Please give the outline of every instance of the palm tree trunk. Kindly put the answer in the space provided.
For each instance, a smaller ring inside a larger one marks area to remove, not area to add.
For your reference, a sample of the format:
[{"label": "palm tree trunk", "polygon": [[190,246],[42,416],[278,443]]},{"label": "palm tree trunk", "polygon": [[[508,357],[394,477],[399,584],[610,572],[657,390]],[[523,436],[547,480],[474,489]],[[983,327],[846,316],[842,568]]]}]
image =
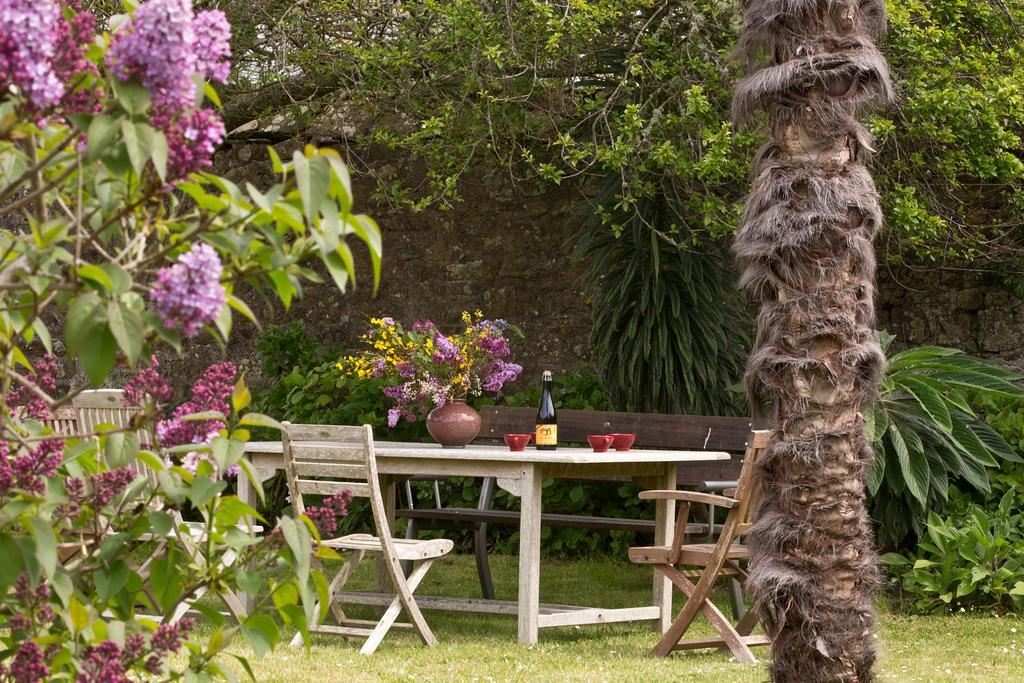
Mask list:
[{"label": "palm tree trunk", "polygon": [[770,404],[778,429],[758,469],[762,500],[751,535],[749,587],[773,642],[774,681],[871,681],[874,658],[874,593],[880,580],[870,521],[865,506],[863,474],[873,455],[858,408],[874,396],[885,359],[873,336],[875,256],[871,241],[882,220],[877,191],[865,164],[872,140],[855,115],[893,96],[885,59],[872,42],[885,28],[884,0],[748,0],[739,50],[751,72],[734,90],[733,113],[738,124],[762,124],[771,136],[754,161],[754,180],[734,249],[743,268],[742,284],[755,292],[761,302],[756,343],[747,367],[747,388],[753,404]]}]

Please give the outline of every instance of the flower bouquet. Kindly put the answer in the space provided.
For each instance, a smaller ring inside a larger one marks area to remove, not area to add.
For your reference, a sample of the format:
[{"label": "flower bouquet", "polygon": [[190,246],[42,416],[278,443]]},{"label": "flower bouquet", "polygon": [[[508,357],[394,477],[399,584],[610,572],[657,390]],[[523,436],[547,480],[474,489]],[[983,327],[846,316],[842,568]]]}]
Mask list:
[{"label": "flower bouquet", "polygon": [[[358,355],[347,357],[338,364],[339,369],[361,378],[380,377],[394,382],[383,391],[394,405],[388,412],[388,425],[394,427],[401,418],[411,421],[428,412],[439,419],[468,397],[499,392],[505,384],[516,379],[522,370],[522,366],[503,360],[510,355],[509,335],[522,336],[521,330],[503,320],[487,320],[481,311],[462,313],[463,330],[453,335],[444,335],[432,321],[416,322],[408,329],[390,317],[372,318],[369,329],[361,338],[370,348]],[[438,422],[428,417],[427,428],[444,445],[446,440],[434,432]],[[439,409],[447,406],[449,410],[439,414]],[[469,421],[453,418],[454,423]],[[465,443],[476,436],[475,430]],[[476,430],[480,417],[476,414]]]}]

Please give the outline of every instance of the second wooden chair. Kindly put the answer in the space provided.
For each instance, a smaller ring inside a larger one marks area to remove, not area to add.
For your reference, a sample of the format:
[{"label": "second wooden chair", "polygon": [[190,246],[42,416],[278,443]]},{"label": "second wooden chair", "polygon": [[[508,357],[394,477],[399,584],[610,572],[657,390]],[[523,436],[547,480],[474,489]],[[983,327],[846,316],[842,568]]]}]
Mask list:
[{"label": "second wooden chair", "polygon": [[[679,508],[672,545],[630,548],[628,555],[631,562],[650,565],[667,577],[687,598],[685,605],[652,653],[658,656],[666,656],[675,649],[728,648],[740,663],[757,662],[749,647],[771,644],[766,636],[750,634],[757,623],[757,611],[751,608],[734,627],[710,598],[710,593],[718,577],[733,577],[743,582],[747,573],[739,563],[748,558],[747,547],[736,542],[749,530],[752,511],[756,503],[756,487],[753,477],[755,464],[767,446],[771,431],[753,431],[748,442],[747,452],[735,491],[727,491],[725,496],[697,492],[670,490],[643,491],[638,495],[641,499],[678,501]],[[711,504],[729,509],[721,532],[716,543],[684,544],[684,534],[690,504]],[[719,633],[719,637],[680,640],[698,613],[702,612]],[[695,584],[690,580],[699,577]]]},{"label": "second wooden chair", "polygon": [[[349,557],[330,583],[328,593],[329,609],[337,624],[321,624],[309,627],[311,632],[367,637],[360,653],[366,655],[373,653],[392,626],[413,627],[426,645],[435,646],[437,642],[413,597],[414,592],[435,559],[449,553],[454,543],[447,539],[422,540],[392,538],[379,481],[371,426],[294,425],[284,421],[282,433],[284,460],[293,507],[299,515],[305,512],[304,496],[333,496],[348,491],[355,497],[368,497],[377,534],[353,534],[321,541],[328,547],[349,553]],[[377,623],[347,618],[338,599],[338,594],[366,553],[380,556],[396,594]],[[403,561],[419,562],[407,579],[399,564]],[[404,608],[412,624],[396,624],[397,617]],[[301,636],[296,634],[293,645],[301,643]]]}]

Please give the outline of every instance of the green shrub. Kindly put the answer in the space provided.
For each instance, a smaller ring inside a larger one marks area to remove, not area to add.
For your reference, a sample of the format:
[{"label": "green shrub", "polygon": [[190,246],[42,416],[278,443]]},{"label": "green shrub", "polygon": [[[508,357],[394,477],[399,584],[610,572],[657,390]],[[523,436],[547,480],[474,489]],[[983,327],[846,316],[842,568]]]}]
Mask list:
[{"label": "green shrub", "polygon": [[1002,496],[997,505],[989,507],[974,503],[969,497],[956,493],[951,513],[943,518],[933,512],[929,514],[925,534],[915,551],[907,554],[889,553],[882,558],[912,612],[929,613],[969,609],[1024,610],[1024,512],[1020,509],[1024,501],[1024,490],[1009,488]]},{"label": "green shrub", "polygon": [[[865,414],[876,454],[874,466],[867,471],[866,484],[872,499],[872,515],[878,526],[879,540],[883,545],[898,546],[912,535],[921,536],[931,511],[941,511],[948,498],[951,482],[984,493],[990,490],[989,469],[998,467],[1000,461],[1022,462],[1021,458],[998,432],[988,425],[973,408],[972,402],[1012,399],[1019,402],[1024,396],[1024,389],[1014,384],[1022,376],[1001,369],[992,362],[971,357],[957,350],[937,347],[917,347],[891,356],[887,363],[880,399]],[[885,348],[893,338],[883,332],[879,334]]]}]

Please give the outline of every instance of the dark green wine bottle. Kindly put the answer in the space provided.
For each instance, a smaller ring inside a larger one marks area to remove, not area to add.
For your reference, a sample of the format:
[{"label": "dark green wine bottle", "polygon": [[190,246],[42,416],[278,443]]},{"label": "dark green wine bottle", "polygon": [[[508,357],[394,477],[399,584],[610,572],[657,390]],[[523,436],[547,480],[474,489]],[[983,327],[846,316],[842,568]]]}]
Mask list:
[{"label": "dark green wine bottle", "polygon": [[535,442],[537,450],[554,450],[557,446],[557,418],[552,396],[552,373],[546,370],[543,374],[543,390],[536,422]]}]

